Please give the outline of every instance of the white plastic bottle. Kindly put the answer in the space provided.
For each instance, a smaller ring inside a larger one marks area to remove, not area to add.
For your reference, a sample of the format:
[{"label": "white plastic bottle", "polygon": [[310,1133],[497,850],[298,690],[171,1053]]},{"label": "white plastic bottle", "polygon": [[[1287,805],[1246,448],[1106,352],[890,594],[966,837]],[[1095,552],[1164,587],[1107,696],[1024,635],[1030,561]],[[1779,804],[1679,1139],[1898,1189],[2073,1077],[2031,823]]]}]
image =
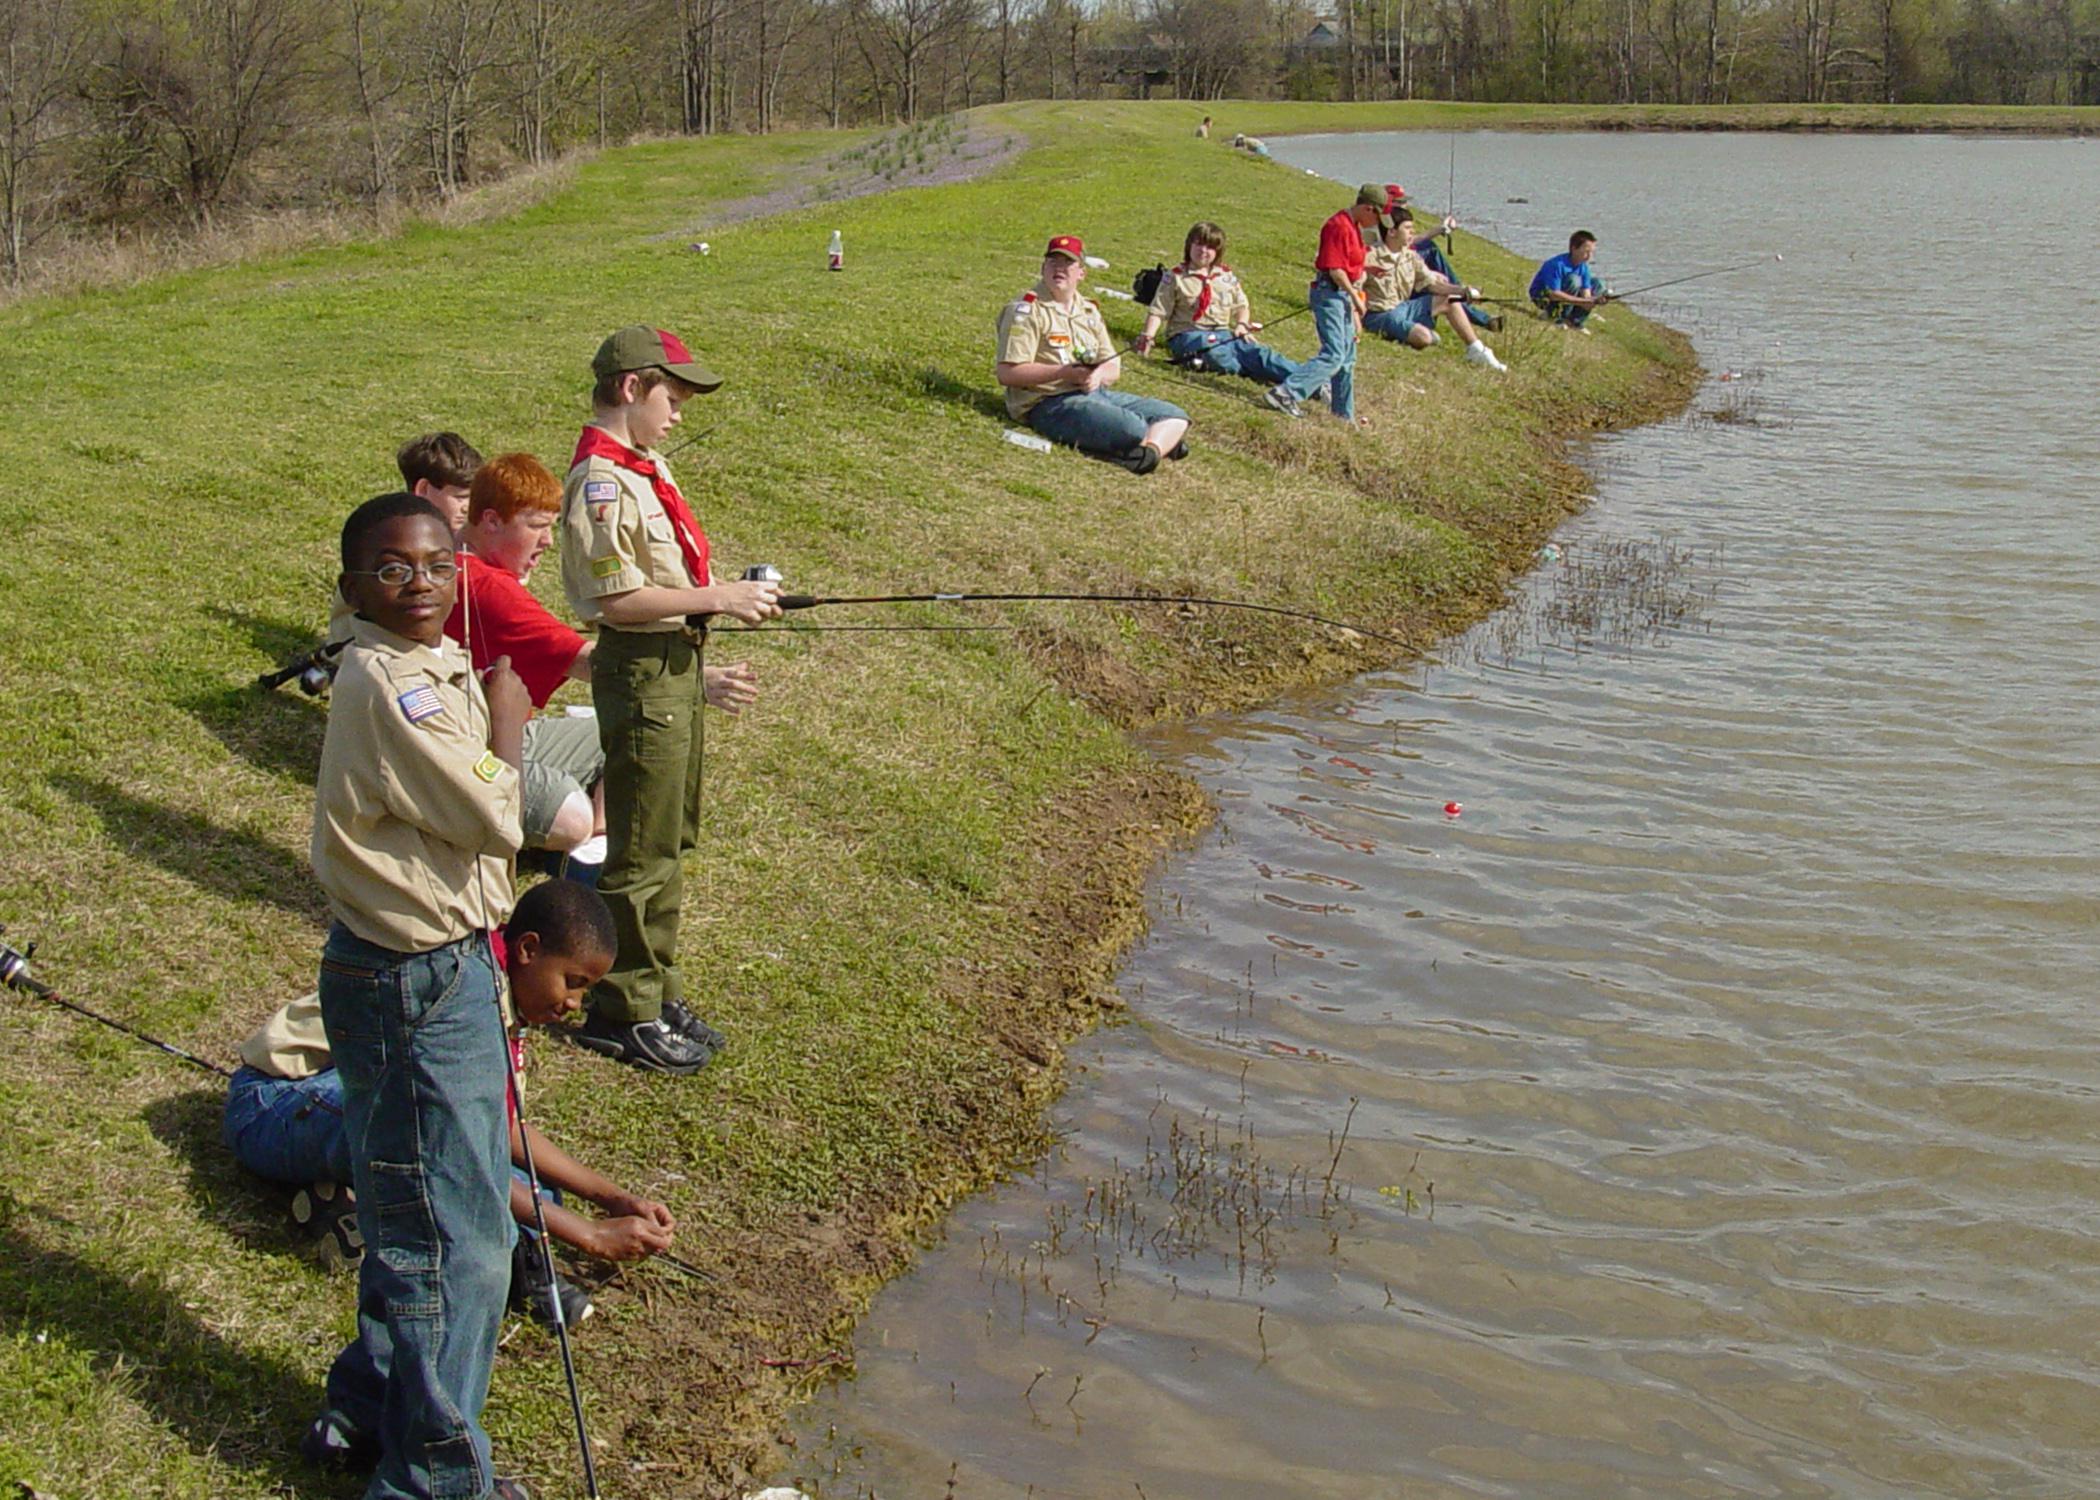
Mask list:
[{"label": "white plastic bottle", "polygon": [[834,229],[831,235],[828,248],[828,269],[834,272],[842,271],[844,256],[842,231]]},{"label": "white plastic bottle", "polygon": [[1041,453],[1049,453],[1052,449],[1052,443],[1040,435],[1029,431],[1009,428],[1004,430],[1003,435],[1006,441],[1018,447]]}]

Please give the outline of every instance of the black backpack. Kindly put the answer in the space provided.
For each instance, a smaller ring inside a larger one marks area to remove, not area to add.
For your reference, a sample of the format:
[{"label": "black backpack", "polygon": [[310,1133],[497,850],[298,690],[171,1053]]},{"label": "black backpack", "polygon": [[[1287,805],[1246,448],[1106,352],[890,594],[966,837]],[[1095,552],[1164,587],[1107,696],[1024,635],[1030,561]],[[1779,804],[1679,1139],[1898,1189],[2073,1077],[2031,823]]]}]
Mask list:
[{"label": "black backpack", "polygon": [[1167,271],[1162,262],[1153,267],[1139,272],[1133,281],[1132,290],[1135,301],[1141,305],[1150,306]]}]

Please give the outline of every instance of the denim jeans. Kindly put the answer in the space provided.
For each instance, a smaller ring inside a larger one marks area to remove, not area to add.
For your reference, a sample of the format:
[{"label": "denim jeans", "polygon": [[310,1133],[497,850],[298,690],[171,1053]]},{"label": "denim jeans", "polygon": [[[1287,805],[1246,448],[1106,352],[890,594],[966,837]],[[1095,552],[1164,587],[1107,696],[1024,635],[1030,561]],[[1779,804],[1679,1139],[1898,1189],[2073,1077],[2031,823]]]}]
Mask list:
[{"label": "denim jeans", "polygon": [[377,1437],[383,1455],[365,1493],[368,1500],[483,1496],[492,1488],[488,1438],[479,1426],[509,1284],[508,1154],[505,1041],[488,947],[479,935],[423,953],[399,953],[364,942],[339,924],[331,930],[321,966],[320,997],[325,1026],[342,1082],[348,1152],[366,1253],[360,1267],[357,1340],[341,1352],[328,1376],[326,1416],[348,1432]]},{"label": "denim jeans", "polygon": [[1542,296],[1532,298],[1535,306],[1549,323],[1559,323],[1578,328],[1582,327],[1594,309],[1551,300]]},{"label": "denim jeans", "polygon": [[299,1186],[323,1180],[351,1183],[340,1074],[332,1067],[299,1081],[278,1078],[245,1065],[237,1070],[228,1088],[222,1127],[223,1141],[242,1167],[267,1180]]},{"label": "denim jeans", "polygon": [[1432,272],[1448,281],[1456,282],[1461,281],[1433,235],[1414,242],[1412,247]]},{"label": "denim jeans", "polygon": [[1405,343],[1412,328],[1418,325],[1433,328],[1434,321],[1433,300],[1429,293],[1422,293],[1381,312],[1365,314],[1364,329],[1397,342]]},{"label": "denim jeans", "polygon": [[[562,1206],[565,1200],[560,1190],[541,1182],[537,1194],[545,1205]],[[529,1219],[525,1221],[516,1221],[517,1238],[529,1241],[537,1241],[537,1230]],[[514,1181],[531,1191],[531,1181],[521,1167],[512,1166],[512,1176]]]},{"label": "denim jeans", "polygon": [[1204,368],[1224,374],[1241,376],[1270,385],[1280,384],[1297,371],[1298,364],[1250,338],[1235,339],[1228,330],[1192,329],[1172,337],[1168,342],[1170,354],[1177,363],[1187,364],[1200,357]]},{"label": "denim jeans", "polygon": [[1187,413],[1177,406],[1164,401],[1104,389],[1096,392],[1073,392],[1046,397],[1029,410],[1025,420],[1031,428],[1050,439],[1085,451],[1122,455],[1136,448],[1152,423],[1172,419],[1187,420]]},{"label": "denim jeans", "polygon": [[1305,400],[1324,383],[1330,386],[1330,405],[1335,417],[1353,421],[1353,370],[1357,341],[1353,298],[1339,290],[1324,276],[1312,286],[1310,301],[1320,343],[1318,354],[1303,363],[1279,388],[1296,400]]}]

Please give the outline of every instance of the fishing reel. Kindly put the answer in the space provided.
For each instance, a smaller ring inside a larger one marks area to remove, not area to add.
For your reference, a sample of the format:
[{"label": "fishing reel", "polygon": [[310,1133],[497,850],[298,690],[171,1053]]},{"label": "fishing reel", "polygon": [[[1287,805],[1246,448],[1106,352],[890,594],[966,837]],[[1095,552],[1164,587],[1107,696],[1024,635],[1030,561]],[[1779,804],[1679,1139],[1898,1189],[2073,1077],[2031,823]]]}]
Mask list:
[{"label": "fishing reel", "polygon": [[[29,964],[35,952],[36,944],[32,942],[23,950],[17,950],[0,936],[0,987],[17,989],[30,994],[43,996],[51,993],[49,988],[32,978],[29,973]],[[0,924],[0,935],[4,935],[6,928]]]},{"label": "fishing reel", "polygon": [[258,675],[256,686],[266,691],[273,690],[287,682],[296,680],[302,693],[309,697],[319,697],[331,687],[348,641],[322,643],[295,657],[280,668]]},{"label": "fishing reel", "polygon": [[[784,583],[784,574],[777,566],[767,563],[749,565],[740,576],[742,581],[767,582],[777,584]],[[686,617],[687,627],[697,633],[705,635],[710,615],[694,614]]]}]

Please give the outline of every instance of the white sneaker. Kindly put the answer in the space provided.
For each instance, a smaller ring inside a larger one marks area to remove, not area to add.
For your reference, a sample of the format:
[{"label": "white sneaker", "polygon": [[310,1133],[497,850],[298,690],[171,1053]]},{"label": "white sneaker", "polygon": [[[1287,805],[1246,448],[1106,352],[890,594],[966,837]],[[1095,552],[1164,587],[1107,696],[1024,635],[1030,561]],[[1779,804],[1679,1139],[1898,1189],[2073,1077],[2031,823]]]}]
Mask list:
[{"label": "white sneaker", "polygon": [[1464,358],[1469,363],[1483,366],[1499,372],[1506,372],[1507,367],[1484,342],[1475,342],[1467,347]]}]

